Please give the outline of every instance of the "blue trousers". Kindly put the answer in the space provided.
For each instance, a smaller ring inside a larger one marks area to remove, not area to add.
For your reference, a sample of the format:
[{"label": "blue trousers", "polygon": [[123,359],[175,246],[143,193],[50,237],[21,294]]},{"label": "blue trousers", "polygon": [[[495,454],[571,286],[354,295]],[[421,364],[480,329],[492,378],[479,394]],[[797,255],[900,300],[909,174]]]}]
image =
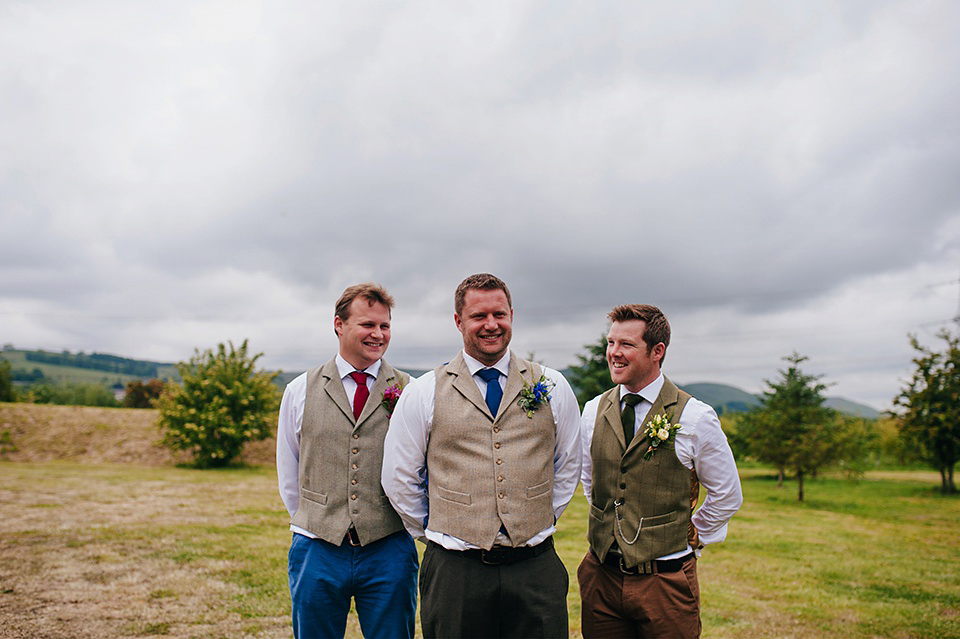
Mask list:
[{"label": "blue trousers", "polygon": [[288,572],[292,603],[293,635],[298,639],[343,638],[351,599],[353,597],[363,636],[368,639],[412,638],[414,634],[417,586],[418,558],[414,542],[404,530],[362,547],[355,547],[346,542],[339,546],[294,533],[288,557]]}]

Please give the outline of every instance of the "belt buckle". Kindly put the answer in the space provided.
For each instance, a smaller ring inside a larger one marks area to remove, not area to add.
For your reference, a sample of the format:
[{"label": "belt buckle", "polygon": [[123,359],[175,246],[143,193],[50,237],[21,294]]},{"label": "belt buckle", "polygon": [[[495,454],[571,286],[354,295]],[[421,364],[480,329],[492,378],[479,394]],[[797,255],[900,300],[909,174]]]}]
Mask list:
[{"label": "belt buckle", "polygon": [[506,558],[506,552],[502,549],[493,548],[489,550],[482,549],[480,554],[482,563],[489,565],[499,565],[503,563]]},{"label": "belt buckle", "polygon": [[352,527],[348,529],[347,536],[349,543],[352,547],[360,547],[361,545],[356,529]]},{"label": "belt buckle", "polygon": [[637,574],[637,569],[630,569],[626,567],[624,559],[626,558],[621,554],[619,558],[619,567],[622,573],[629,575],[633,575]]}]

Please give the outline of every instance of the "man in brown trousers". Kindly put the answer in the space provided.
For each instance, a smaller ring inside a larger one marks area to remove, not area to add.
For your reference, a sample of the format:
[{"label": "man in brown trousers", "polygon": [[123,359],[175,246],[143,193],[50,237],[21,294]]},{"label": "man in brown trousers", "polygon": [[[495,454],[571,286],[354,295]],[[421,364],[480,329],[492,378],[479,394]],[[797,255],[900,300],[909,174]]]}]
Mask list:
[{"label": "man in brown trousers", "polygon": [[[724,540],[728,522],[743,502],[735,462],[715,410],[680,390],[660,372],[670,338],[670,326],[662,312],[654,306],[635,304],[615,307],[611,312],[606,357],[611,377],[616,386],[585,404],[581,420],[581,439],[584,453],[581,480],[590,505],[588,538],[591,547],[577,571],[582,601],[582,631],[584,638],[693,638],[701,636],[700,603],[696,566],[701,547]],[[694,513],[701,484],[708,490],[703,505]]]}]

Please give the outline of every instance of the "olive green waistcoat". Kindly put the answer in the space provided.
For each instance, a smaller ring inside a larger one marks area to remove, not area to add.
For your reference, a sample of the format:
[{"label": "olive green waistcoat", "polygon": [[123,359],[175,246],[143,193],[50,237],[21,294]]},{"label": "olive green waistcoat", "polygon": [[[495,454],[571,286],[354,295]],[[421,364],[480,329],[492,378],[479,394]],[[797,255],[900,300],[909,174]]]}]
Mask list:
[{"label": "olive green waistcoat", "polygon": [[545,402],[529,417],[517,404],[524,380],[531,385],[539,380],[542,370],[537,364],[519,359],[511,353],[508,375],[498,413],[494,420],[460,353],[452,362],[436,369],[436,392],[433,421],[427,451],[429,514],[428,526],[432,530],[451,535],[481,548],[491,549],[502,523],[514,547],[523,545],[538,533],[554,524],[553,491],[556,426],[549,402]]},{"label": "olive green waistcoat", "polygon": [[410,378],[407,374],[394,369],[382,359],[379,372],[359,419],[355,419],[334,359],[321,367],[308,371],[305,406],[301,429],[299,467],[299,506],[291,522],[332,544],[340,545],[351,524],[356,530],[361,544],[367,544],[403,529],[402,522],[390,504],[381,487],[381,473],[384,439],[388,426],[388,415],[382,404],[384,392],[388,387],[399,383],[406,385]]},{"label": "olive green waistcoat", "polygon": [[625,564],[631,568],[686,548],[691,514],[691,471],[678,460],[673,443],[663,442],[647,461],[642,457],[649,446],[649,440],[643,433],[646,424],[659,414],[665,415],[676,424],[690,395],[680,390],[666,377],[660,394],[626,450],[620,414],[620,390],[618,386],[604,393],[600,398],[590,451],[593,466],[588,535],[591,547],[602,562],[615,541],[624,557]]}]

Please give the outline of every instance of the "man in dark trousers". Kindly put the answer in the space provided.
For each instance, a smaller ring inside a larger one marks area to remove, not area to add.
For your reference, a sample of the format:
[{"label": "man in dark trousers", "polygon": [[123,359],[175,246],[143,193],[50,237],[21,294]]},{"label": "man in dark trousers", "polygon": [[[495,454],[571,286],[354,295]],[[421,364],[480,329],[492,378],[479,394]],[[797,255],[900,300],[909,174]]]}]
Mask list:
[{"label": "man in dark trousers", "polygon": [[574,493],[580,471],[578,405],[569,385],[559,372],[519,358],[508,349],[512,335],[513,306],[505,282],[488,273],[466,277],[454,295],[454,322],[462,335],[463,349],[451,361],[413,381],[400,400],[386,439],[383,478],[385,491],[414,537],[427,540],[421,574],[421,623],[424,637],[450,639],[460,637],[566,637],[568,632],[566,598],[569,577],[552,544],[556,523]]},{"label": "man in dark trousers", "polygon": [[[591,547],[578,569],[582,608],[582,631],[584,638],[693,638],[701,636],[700,603],[696,566],[701,547],[724,540],[728,522],[743,502],[735,460],[713,409],[680,390],[660,372],[670,338],[670,326],[662,312],[654,306],[635,304],[615,307],[608,316],[611,322],[605,355],[615,387],[585,404],[581,420],[581,439],[584,453],[581,480],[590,505],[588,537]],[[694,514],[701,484],[708,490],[703,504]]]},{"label": "man in dark trousers", "polygon": [[280,494],[291,516],[292,540],[288,560],[294,634],[297,639],[344,636],[347,615],[353,598],[363,635],[369,639],[414,637],[418,559],[414,543],[383,493],[380,482],[384,438],[395,402],[410,376],[391,367],[383,358],[390,341],[392,297],[379,285],[363,284],[347,288],[337,303],[333,325],[339,341],[339,353],[326,364],[296,377],[284,391],[278,422],[277,461]]}]

